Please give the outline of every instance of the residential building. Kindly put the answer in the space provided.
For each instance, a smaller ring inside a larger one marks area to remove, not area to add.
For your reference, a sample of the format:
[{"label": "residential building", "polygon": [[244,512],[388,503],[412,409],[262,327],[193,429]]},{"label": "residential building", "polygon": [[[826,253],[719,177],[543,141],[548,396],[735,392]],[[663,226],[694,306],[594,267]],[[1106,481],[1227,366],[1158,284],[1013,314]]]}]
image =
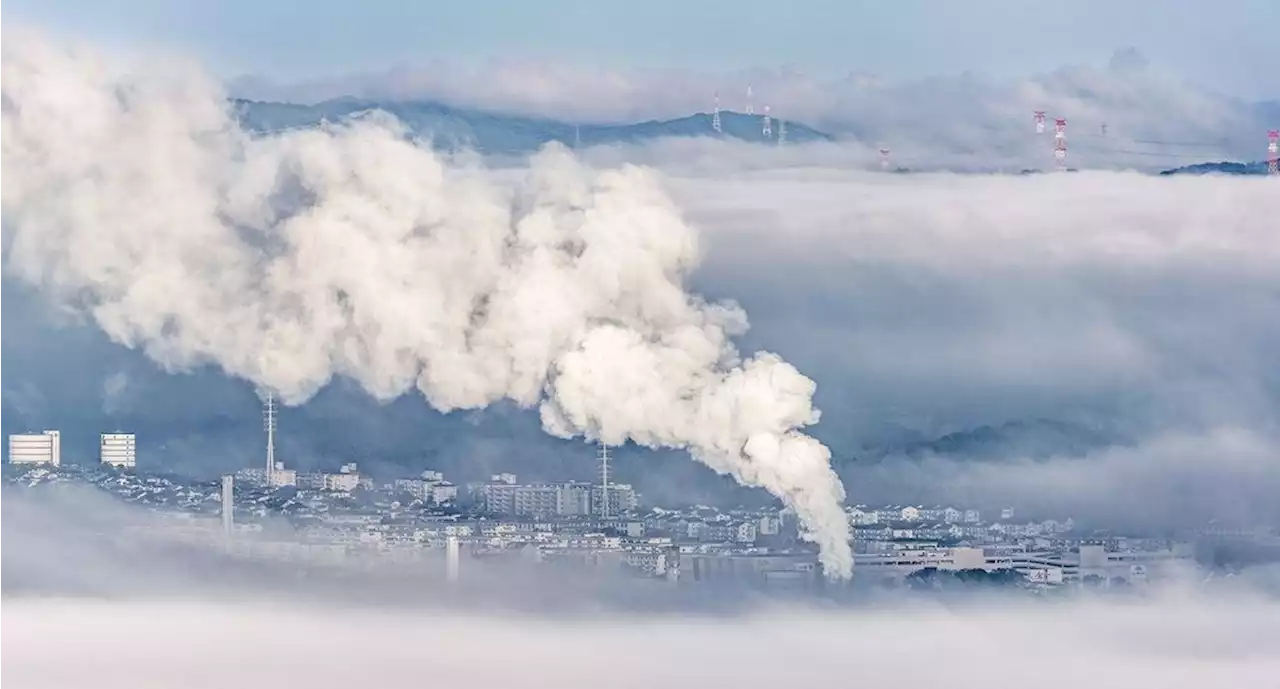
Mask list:
[{"label": "residential building", "polygon": [[300,489],[323,490],[325,485],[324,473],[315,472],[308,472],[306,473],[298,473],[295,478],[295,485]]},{"label": "residential building", "polygon": [[327,473],[323,474],[323,490],[327,491],[350,492],[355,490],[360,484],[360,477],[358,473],[346,471],[344,466],[344,471],[337,473]]},{"label": "residential building", "polygon": [[850,524],[853,526],[860,526],[871,525],[879,523],[880,510],[871,510],[862,505],[858,505],[846,510]]},{"label": "residential building", "polygon": [[[611,484],[608,488],[609,505],[608,514],[614,515],[632,511],[638,506],[638,496],[630,484]],[[596,485],[592,490],[591,500],[593,513],[601,514],[602,489]]]},{"label": "residential building", "polygon": [[13,464],[49,464],[55,466],[60,466],[60,433],[56,430],[46,430],[39,434],[15,434],[9,436],[9,461]]},{"label": "residential building", "polygon": [[[458,493],[458,488],[455,484],[443,480],[431,484],[429,499],[433,504],[438,505],[456,501]],[[439,473],[437,472],[423,472],[426,473]]]},{"label": "residential building", "polygon": [[120,468],[134,468],[136,464],[136,439],[133,433],[105,433],[100,435],[100,463]]},{"label": "residential building", "polygon": [[585,483],[571,483],[558,484],[557,489],[557,503],[556,514],[563,516],[585,516],[591,514],[592,485]]},{"label": "residential building", "polygon": [[297,471],[292,469],[286,469],[283,462],[276,462],[273,471],[268,474],[268,484],[273,487],[297,486]]},{"label": "residential building", "polygon": [[[496,480],[483,486],[483,499],[486,511],[495,514],[515,514],[515,495],[517,488],[515,484]],[[497,479],[498,475],[493,476]]]},{"label": "residential building", "polygon": [[513,498],[513,508],[511,514],[526,516],[549,516],[557,513],[557,490],[555,486],[547,485],[529,485],[516,487]]},{"label": "residential building", "polygon": [[420,478],[409,478],[407,479],[396,479],[393,483],[394,490],[400,493],[405,493],[420,500],[426,501],[429,497],[432,483]]},{"label": "residential building", "polygon": [[942,520],[944,515],[945,509],[940,506],[925,507],[918,508],[920,517],[922,520],[934,522]]}]

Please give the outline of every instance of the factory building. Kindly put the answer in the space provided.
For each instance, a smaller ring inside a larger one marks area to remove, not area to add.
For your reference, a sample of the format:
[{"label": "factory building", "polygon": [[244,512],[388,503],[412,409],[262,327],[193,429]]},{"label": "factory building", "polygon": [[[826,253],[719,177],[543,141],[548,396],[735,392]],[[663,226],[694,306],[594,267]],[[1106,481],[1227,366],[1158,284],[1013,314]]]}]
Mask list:
[{"label": "factory building", "polygon": [[49,464],[55,466],[60,466],[60,433],[56,430],[47,430],[39,434],[14,434],[9,436],[9,462],[13,464]]},{"label": "factory building", "polygon": [[134,468],[136,464],[136,439],[133,433],[102,433],[100,437],[100,463],[119,468]]}]

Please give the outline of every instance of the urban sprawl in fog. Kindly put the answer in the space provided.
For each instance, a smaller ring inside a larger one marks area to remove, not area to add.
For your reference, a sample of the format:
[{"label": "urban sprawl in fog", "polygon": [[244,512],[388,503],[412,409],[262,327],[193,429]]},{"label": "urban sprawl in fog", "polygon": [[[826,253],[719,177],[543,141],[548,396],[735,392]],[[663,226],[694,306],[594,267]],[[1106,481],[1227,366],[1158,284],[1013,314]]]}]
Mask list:
[{"label": "urban sprawl in fog", "polygon": [[[186,480],[137,470],[134,435],[126,433],[102,434],[99,465],[63,465],[58,431],[40,433],[9,436],[8,485],[27,489],[68,482],[90,484],[160,517],[145,528],[193,544],[211,545],[249,561],[339,566],[360,562],[415,563],[452,579],[465,578],[469,559],[517,557],[522,561],[628,574],[635,578],[683,584],[721,582],[769,590],[804,591],[827,586],[815,547],[805,540],[794,513],[782,507],[723,509],[707,506],[677,507],[647,504],[630,485],[610,481],[607,448],[601,447],[599,479],[592,482],[522,483],[516,473],[497,473],[485,481],[456,484],[439,471],[377,481],[353,462],[328,472],[298,472],[269,454],[270,464],[243,469],[216,482]],[[1225,532],[1209,528],[1162,537],[1078,530],[1071,515],[1034,521],[1022,519],[1010,508],[987,511],[964,505],[857,505],[844,508],[854,536],[855,581],[894,586],[932,586],[940,576],[979,577],[1043,592],[1079,586],[1140,586],[1173,574],[1224,540],[1274,547],[1275,535],[1263,528]],[[274,420],[269,413],[269,437],[274,435]]]}]

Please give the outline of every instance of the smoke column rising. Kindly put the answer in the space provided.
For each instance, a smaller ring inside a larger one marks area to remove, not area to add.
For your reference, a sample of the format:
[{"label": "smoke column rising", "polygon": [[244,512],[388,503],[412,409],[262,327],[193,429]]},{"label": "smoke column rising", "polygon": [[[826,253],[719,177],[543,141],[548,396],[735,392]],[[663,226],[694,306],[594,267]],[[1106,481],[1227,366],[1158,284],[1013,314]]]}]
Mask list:
[{"label": "smoke column rising", "polygon": [[397,122],[377,116],[322,129],[252,138],[231,119],[222,88],[197,70],[172,62],[131,71],[90,52],[47,42],[37,34],[6,34],[3,52],[3,205],[7,270],[92,317],[114,341],[141,349],[170,371],[214,364],[298,404],[337,376],[351,377],[379,399],[395,398],[415,387],[439,411],[482,407],[505,398],[540,410],[544,428],[555,435],[688,449],[695,458],[747,485],[763,487],[794,508],[832,576],[848,576],[852,565],[848,526],[840,505],[846,495],[823,445],[797,430],[819,420],[812,402],[815,384],[777,356],[764,352],[742,359],[729,338],[747,330],[746,315],[733,303],[710,303],[685,291],[683,283],[700,258],[698,238],[652,172],[638,167],[592,170],[559,147],[535,155],[522,183],[510,185],[407,140]]}]

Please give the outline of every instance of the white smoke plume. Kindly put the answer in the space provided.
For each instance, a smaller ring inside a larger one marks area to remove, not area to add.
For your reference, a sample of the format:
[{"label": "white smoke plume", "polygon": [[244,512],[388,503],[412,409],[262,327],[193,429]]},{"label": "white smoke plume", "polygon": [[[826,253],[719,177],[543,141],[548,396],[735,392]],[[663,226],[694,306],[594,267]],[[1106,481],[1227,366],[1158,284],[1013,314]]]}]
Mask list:
[{"label": "white smoke plume", "polygon": [[811,401],[816,385],[774,354],[740,357],[729,338],[747,329],[745,314],[733,303],[708,303],[683,288],[700,257],[698,237],[652,172],[636,167],[595,170],[555,147],[533,157],[524,180],[513,187],[407,140],[395,122],[378,117],[326,129],[253,138],[230,120],[224,94],[210,78],[177,63],[129,70],[94,53],[47,42],[40,35],[10,35],[3,49],[3,206],[7,271],[86,311],[117,342],[141,349],[171,371],[211,364],[276,392],[288,403],[302,403],[337,375],[349,377],[383,400],[417,389],[439,411],[483,407],[504,398],[540,410],[546,430],[557,435],[685,449],[714,469],[774,493],[795,510],[834,577],[850,573],[849,531],[840,505],[845,495],[826,448],[798,430],[820,418]]}]

